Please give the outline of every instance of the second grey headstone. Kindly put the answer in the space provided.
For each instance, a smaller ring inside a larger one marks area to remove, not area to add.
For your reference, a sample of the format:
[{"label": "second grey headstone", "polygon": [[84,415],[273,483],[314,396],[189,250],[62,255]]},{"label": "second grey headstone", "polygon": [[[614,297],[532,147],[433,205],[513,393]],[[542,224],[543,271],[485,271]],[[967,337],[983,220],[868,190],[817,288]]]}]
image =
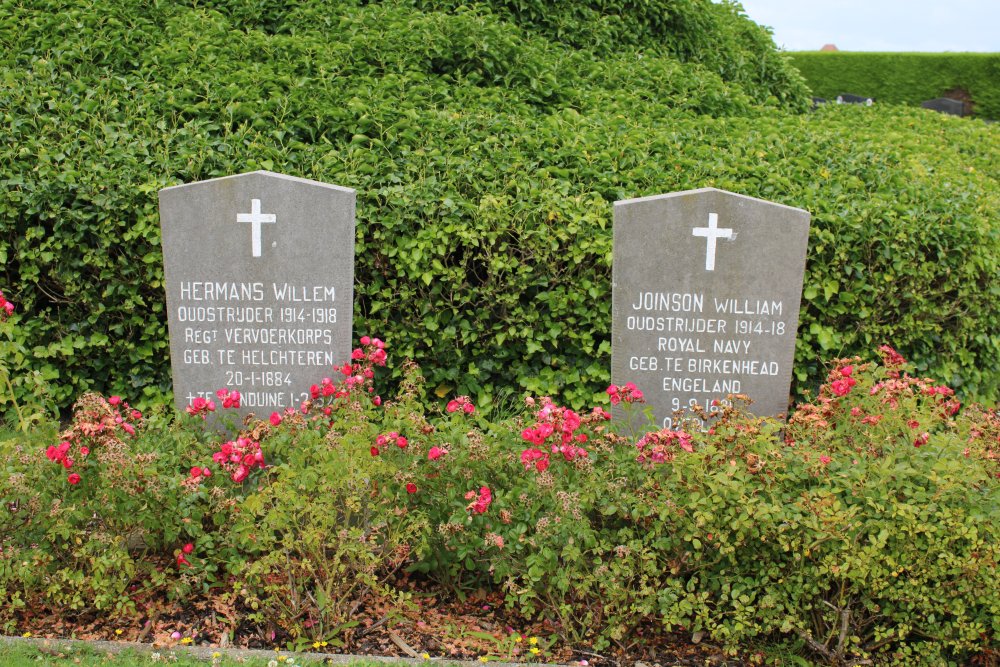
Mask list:
[{"label": "second grey headstone", "polygon": [[612,358],[612,382],[619,385],[631,380],[643,391],[659,426],[674,426],[673,412],[699,406],[714,413],[729,394],[747,394],[754,402],[750,411],[761,416],[779,416],[787,411],[810,220],[807,211],[710,188],[615,202],[614,211]]}]

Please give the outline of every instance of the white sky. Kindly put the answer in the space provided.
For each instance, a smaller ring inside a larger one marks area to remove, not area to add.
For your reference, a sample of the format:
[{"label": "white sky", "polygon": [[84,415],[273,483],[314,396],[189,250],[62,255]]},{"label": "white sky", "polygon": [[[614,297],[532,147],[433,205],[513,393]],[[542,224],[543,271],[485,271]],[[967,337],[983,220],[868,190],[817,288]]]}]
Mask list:
[{"label": "white sky", "polygon": [[772,28],[775,43],[786,51],[817,50],[827,43],[835,44],[840,51],[913,51],[924,52],[961,51],[1000,52],[1000,0],[740,0],[748,16],[756,22]]}]

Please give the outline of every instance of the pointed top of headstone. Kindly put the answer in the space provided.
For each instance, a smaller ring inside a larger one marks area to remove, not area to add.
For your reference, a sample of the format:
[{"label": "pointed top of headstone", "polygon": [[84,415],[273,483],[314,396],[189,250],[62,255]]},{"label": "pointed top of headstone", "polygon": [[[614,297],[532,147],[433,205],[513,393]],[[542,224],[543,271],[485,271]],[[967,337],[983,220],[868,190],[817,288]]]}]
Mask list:
[{"label": "pointed top of headstone", "polygon": [[803,210],[791,206],[717,188],[713,187],[704,187],[695,189],[662,194],[617,201],[613,203],[614,207],[626,206],[637,203],[653,201],[664,199],[713,194],[718,197],[725,198],[731,198],[735,200],[744,200],[748,202],[755,202],[769,206],[799,211]]},{"label": "pointed top of headstone", "polygon": [[267,178],[336,190],[349,193],[355,193],[353,189],[310,179],[283,174],[265,170],[256,170],[250,172],[213,178],[195,182],[175,185],[162,189],[159,193],[167,193],[184,189],[198,189],[208,187],[229,181],[236,181],[262,177]]}]

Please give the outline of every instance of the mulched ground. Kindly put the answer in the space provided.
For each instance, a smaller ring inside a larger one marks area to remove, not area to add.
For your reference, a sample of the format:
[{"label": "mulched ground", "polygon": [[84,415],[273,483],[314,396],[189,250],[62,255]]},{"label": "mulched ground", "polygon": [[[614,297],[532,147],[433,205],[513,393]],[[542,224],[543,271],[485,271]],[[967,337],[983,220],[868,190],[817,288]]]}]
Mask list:
[{"label": "mulched ground", "polygon": [[[755,659],[727,657],[719,647],[704,643],[693,643],[690,636],[657,635],[641,631],[625,645],[613,647],[599,654],[554,643],[549,645],[557,629],[546,623],[532,622],[517,617],[504,608],[500,595],[479,591],[463,601],[443,598],[424,582],[407,579],[397,582],[397,589],[407,591],[410,600],[402,605],[386,600],[370,599],[359,605],[353,616],[359,624],[344,633],[344,647],[321,646],[321,652],[418,658],[423,657],[469,660],[489,659],[587,665],[594,667],[663,667],[674,666],[733,667],[754,664]],[[141,602],[141,615],[133,620],[114,619],[105,614],[85,613],[76,615],[56,610],[25,609],[19,614],[17,629],[34,637],[143,642],[165,647],[184,645],[274,649],[287,647],[290,637],[276,626],[259,626],[243,621],[243,611],[220,595],[175,602],[157,598]],[[528,655],[529,640],[535,636],[542,651],[536,656]],[[524,638],[520,643],[513,640],[517,634]],[[181,640],[171,636],[179,632]]]}]

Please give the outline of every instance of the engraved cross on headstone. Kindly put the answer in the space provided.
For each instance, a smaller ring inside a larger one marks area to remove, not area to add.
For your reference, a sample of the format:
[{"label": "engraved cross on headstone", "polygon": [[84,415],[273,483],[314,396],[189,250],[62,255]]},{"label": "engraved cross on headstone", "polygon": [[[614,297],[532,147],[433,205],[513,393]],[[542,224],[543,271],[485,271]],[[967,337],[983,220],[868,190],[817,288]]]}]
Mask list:
[{"label": "engraved cross on headstone", "polygon": [[717,239],[722,238],[729,240],[735,239],[732,228],[717,228],[718,215],[715,213],[709,213],[709,227],[694,227],[691,235],[695,236],[706,237],[707,243],[705,266],[705,270],[710,271],[714,271],[715,267],[715,259]]},{"label": "engraved cross on headstone", "polygon": [[261,214],[261,203],[259,199],[252,199],[251,213],[237,213],[237,222],[249,222],[253,225],[252,230],[252,257],[261,257],[261,223],[276,223],[276,218],[275,214]]}]

